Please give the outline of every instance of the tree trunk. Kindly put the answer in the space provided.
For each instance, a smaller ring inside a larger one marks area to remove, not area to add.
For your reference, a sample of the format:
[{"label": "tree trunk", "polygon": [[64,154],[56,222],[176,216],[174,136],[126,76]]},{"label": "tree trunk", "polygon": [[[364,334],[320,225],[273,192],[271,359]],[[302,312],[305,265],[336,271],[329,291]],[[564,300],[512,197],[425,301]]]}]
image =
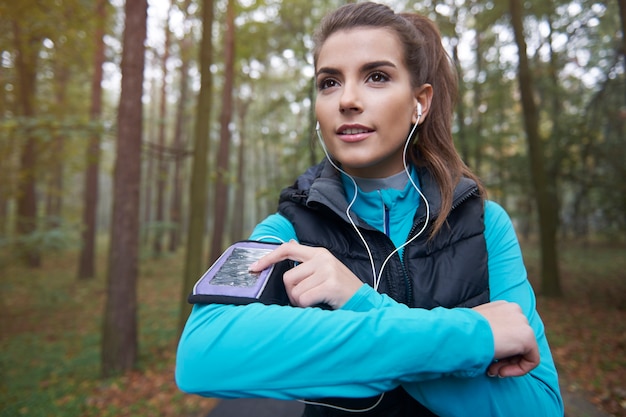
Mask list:
[{"label": "tree trunk", "polygon": [[[471,166],[470,155],[470,145],[468,139],[466,121],[466,108],[464,98],[466,94],[466,86],[464,82],[459,82],[458,87],[458,99],[456,104],[457,122],[458,131],[456,134],[457,141],[461,157],[466,165]],[[463,69],[461,65],[458,48],[460,40],[457,36],[451,36],[450,41],[452,45],[452,59],[454,63],[458,79],[463,80],[464,76]],[[454,33],[457,34],[458,32],[457,24],[459,20],[458,16],[459,12],[459,8],[455,6],[451,22],[454,26]]]},{"label": "tree trunk", "polygon": [[[51,144],[51,154],[52,156],[50,168],[46,174],[48,177],[46,194],[45,215],[45,225],[46,229],[51,230],[58,228],[61,224],[63,201],[64,179],[64,164],[65,140],[64,133],[55,134]],[[56,83],[55,87],[56,116],[58,120],[62,120],[67,106],[67,94],[68,82],[71,77],[70,71],[66,64],[63,60],[58,60],[62,62],[55,62],[55,75]]]},{"label": "tree trunk", "polygon": [[164,215],[165,211],[165,188],[167,176],[167,168],[165,162],[165,138],[167,119],[167,64],[169,57],[169,52],[171,32],[169,29],[169,18],[172,6],[170,5],[165,25],[165,34],[164,51],[161,64],[162,70],[162,76],[160,106],[158,124],[159,128],[158,139],[157,162],[156,197],[156,208],[155,219],[157,226],[154,237],[153,248],[154,255],[158,257],[163,253],[163,241],[164,231],[162,226],[165,219]]},{"label": "tree trunk", "polygon": [[[459,98],[456,105],[457,119],[458,131],[456,135],[460,150],[461,157],[466,165],[471,166],[469,142],[467,136],[467,131],[465,123],[466,115],[465,111],[466,109],[465,103],[463,98],[465,95],[465,83],[459,81]],[[459,79],[463,80],[463,74],[458,53],[458,39],[455,39],[456,41],[453,46],[453,52],[452,57],[456,67]]]},{"label": "tree trunk", "polygon": [[[177,105],[175,127],[173,141],[173,146],[175,154],[174,161],[174,169],[172,181],[172,197],[170,211],[170,220],[174,226],[170,229],[169,248],[169,252],[175,252],[180,245],[183,228],[182,212],[183,208],[183,171],[184,161],[187,156],[185,150],[185,136],[183,132],[186,121],[186,112],[189,89],[189,65],[191,57],[190,53],[192,45],[191,34],[187,29],[180,42],[180,57],[181,61],[180,72],[180,96]],[[185,21],[188,19],[191,0],[186,0],[183,4],[179,6],[184,16]]]},{"label": "tree trunk", "polygon": [[[20,174],[18,178],[17,188],[18,192],[17,203],[16,231],[18,236],[25,237],[37,231],[37,216],[36,173],[37,169],[36,140],[29,131],[24,139],[20,157]],[[37,57],[39,52],[39,42],[27,34],[23,34],[15,21],[13,26],[16,51],[16,65],[18,77],[18,84],[17,105],[22,117],[33,120],[35,111]],[[41,266],[41,254],[39,249],[34,245],[25,244],[19,248],[21,257],[25,264],[36,269]]]},{"label": "tree trunk", "polygon": [[97,226],[97,208],[99,189],[99,177],[101,132],[102,92],[103,65],[105,60],[104,40],[106,15],[106,0],[98,0],[96,7],[97,25],[95,32],[94,72],[92,77],[91,92],[90,118],[93,124],[97,126],[97,130],[90,137],[86,154],[86,169],[84,187],[83,225],[82,236],[82,243],[78,273],[78,279],[89,279],[95,277],[95,261]]},{"label": "tree trunk", "polygon": [[229,178],[230,144],[231,140],[230,123],[232,119],[233,98],[235,33],[234,26],[234,0],[228,0],[226,15],[226,32],[224,38],[224,74],[224,84],[222,96],[222,106],[220,120],[220,141],[216,164],[217,168],[217,176],[213,216],[214,224],[209,258],[210,264],[219,257],[223,250],[223,245],[225,225],[227,221]]},{"label": "tree trunk", "polygon": [[138,271],[139,233],[139,194],[141,171],[142,103],[142,89],[145,58],[144,42],[146,38],[147,0],[126,1],[125,10],[125,23],[121,69],[122,75],[121,92],[118,113],[118,131],[116,160],[114,176],[114,196],[108,272],[107,297],[104,318],[102,346],[102,371],[104,376],[110,376],[130,369],[134,366],[137,356],[137,302],[136,291]]},{"label": "tree trunk", "polygon": [[191,42],[187,34],[180,42],[181,54],[180,81],[180,97],[177,104],[175,127],[173,142],[174,153],[175,151],[172,193],[172,202],[170,210],[170,220],[174,226],[170,229],[169,246],[169,251],[174,252],[178,249],[181,239],[181,233],[183,228],[182,215],[183,204],[182,181],[182,174],[183,162],[186,157],[184,149],[183,130],[186,121],[185,110],[188,99],[189,83],[189,51],[191,46]]},{"label": "tree trunk", "polygon": [[210,69],[212,62],[213,47],[212,42],[212,28],[214,12],[214,0],[201,0],[201,9],[203,26],[200,50],[200,71],[201,83],[196,112],[192,174],[190,185],[190,200],[189,229],[187,237],[186,253],[183,284],[183,297],[181,297],[181,305],[179,327],[181,332],[192,307],[186,302],[187,295],[204,270],[206,264],[203,260],[204,235],[206,227],[206,212],[208,192],[207,187],[207,180],[210,122],[210,118],[212,103],[212,75]]},{"label": "tree trunk", "polygon": [[510,13],[519,55],[518,79],[521,96],[531,173],[538,215],[541,247],[541,287],[543,295],[552,296],[561,296],[558,262],[558,254],[556,240],[558,217],[554,196],[550,195],[543,156],[543,145],[539,134],[538,123],[538,113],[534,98],[532,74],[529,65],[524,34],[522,5],[520,0],[510,0]]},{"label": "tree trunk", "polygon": [[481,176],[482,166],[482,158],[484,151],[482,132],[483,128],[483,115],[481,112],[481,105],[483,101],[483,81],[480,80],[480,75],[483,69],[483,57],[484,53],[482,49],[482,32],[476,30],[475,41],[476,75],[476,79],[473,90],[474,96],[473,100],[474,104],[472,111],[472,122],[474,126],[474,132],[475,132],[473,140],[474,159],[472,169],[476,175]]},{"label": "tree trunk", "polygon": [[[622,25],[622,47],[621,45],[622,53],[622,61],[624,65],[624,72],[626,72],[626,0],[618,0],[617,4],[619,4],[619,12],[620,22]],[[626,87],[624,91],[626,98]]]},{"label": "tree trunk", "polygon": [[622,61],[624,64],[624,71],[626,71],[626,1],[622,0],[618,0],[617,4],[619,5],[619,12],[620,22],[622,26],[622,48],[621,46],[622,52]]},{"label": "tree trunk", "polygon": [[245,156],[246,135],[245,131],[247,110],[249,106],[250,102],[239,101],[238,109],[240,132],[240,139],[238,149],[238,156],[236,185],[231,232],[231,241],[235,241],[244,239],[244,206],[246,183]]},{"label": "tree trunk", "polygon": [[[154,204],[153,197],[155,162],[154,153],[158,151],[152,141],[154,137],[158,137],[158,131],[159,107],[153,105],[150,109],[151,122],[146,129],[146,144],[147,150],[143,161],[145,174],[142,189],[141,202],[142,212],[141,223],[141,245],[149,246],[151,235],[152,216]],[[150,95],[151,99],[151,103],[156,103],[158,94],[156,76],[151,82]]]}]

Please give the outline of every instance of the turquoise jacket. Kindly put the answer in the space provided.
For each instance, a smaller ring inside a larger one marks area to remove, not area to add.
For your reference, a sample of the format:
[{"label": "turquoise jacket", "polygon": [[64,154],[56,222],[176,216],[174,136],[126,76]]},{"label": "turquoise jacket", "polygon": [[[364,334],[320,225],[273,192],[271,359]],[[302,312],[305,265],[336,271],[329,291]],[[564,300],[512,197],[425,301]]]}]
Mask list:
[{"label": "turquoise jacket", "polygon": [[[291,399],[333,397],[368,397],[403,386],[407,392],[439,416],[563,416],[563,408],[557,375],[541,320],[535,308],[536,299],[527,278],[521,252],[512,223],[504,210],[496,203],[488,201],[485,205],[485,236],[489,258],[488,264],[491,300],[505,300],[519,303],[536,334],[541,356],[541,364],[527,375],[515,378],[490,378],[485,373],[494,356],[493,336],[486,319],[470,309],[412,309],[365,285],[339,310],[254,304],[244,306],[222,305],[195,305],[182,334],[178,348],[175,379],[181,390],[198,395],[223,398],[256,397]],[[403,190],[383,189],[359,193],[353,211],[381,231],[385,227],[395,245],[401,245],[408,232],[407,228],[419,202],[419,195],[408,182]],[[252,233],[251,239],[280,241],[297,240],[293,227],[283,216],[274,213],[259,224]],[[354,189],[350,180],[344,180],[347,198],[352,199]],[[385,206],[392,222],[378,221]]]}]

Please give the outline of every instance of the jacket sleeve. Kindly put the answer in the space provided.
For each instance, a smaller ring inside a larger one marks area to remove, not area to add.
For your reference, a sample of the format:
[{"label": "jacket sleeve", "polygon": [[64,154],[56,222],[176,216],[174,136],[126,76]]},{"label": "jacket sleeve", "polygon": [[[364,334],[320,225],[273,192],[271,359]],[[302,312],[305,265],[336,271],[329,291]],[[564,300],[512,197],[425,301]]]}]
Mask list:
[{"label": "jacket sleeve", "polygon": [[[513,378],[490,378],[483,374],[472,378],[459,378],[452,376],[443,376],[437,379],[403,385],[408,392],[439,416],[466,416],[468,410],[472,410],[472,415],[513,417],[520,416],[563,416],[563,405],[558,383],[558,376],[544,331],[544,326],[536,310],[536,299],[527,277],[518,241],[513,226],[507,213],[496,203],[487,202],[485,209],[485,234],[489,259],[490,288],[491,300],[504,300],[517,303],[521,306],[534,330],[540,349],[541,361],[538,367],[525,376]],[[464,347],[458,344],[458,353],[462,352]]]},{"label": "jacket sleeve", "polygon": [[[468,375],[481,375],[493,358],[493,338],[488,324],[481,315],[468,309],[437,309],[430,311],[414,309],[387,300],[382,296],[385,307],[358,311],[344,309],[332,311],[310,308],[254,304],[244,306],[222,305],[195,305],[179,341],[175,375],[178,386],[183,391],[206,396],[230,398],[243,397],[268,397],[282,399],[315,398],[332,396],[349,397],[366,397],[390,390],[404,382],[425,380],[444,374],[463,372]],[[355,301],[370,299],[374,290],[365,285],[354,295]],[[286,232],[279,237],[289,239],[288,230],[277,227],[271,233]],[[455,346],[464,346],[461,353]]]},{"label": "jacket sleeve", "polygon": [[[257,303],[245,306],[219,305],[194,306],[179,343],[176,364],[176,382],[181,390],[199,395],[230,398],[241,397],[270,397],[282,399],[315,398],[331,396],[348,397],[372,396],[394,388],[404,381],[415,381],[462,370],[469,375],[482,375],[493,356],[493,340],[488,324],[479,314],[467,309],[450,310],[438,309],[430,311],[406,308],[400,305],[363,312],[263,305]],[[464,346],[462,353],[457,352],[456,346]]]}]

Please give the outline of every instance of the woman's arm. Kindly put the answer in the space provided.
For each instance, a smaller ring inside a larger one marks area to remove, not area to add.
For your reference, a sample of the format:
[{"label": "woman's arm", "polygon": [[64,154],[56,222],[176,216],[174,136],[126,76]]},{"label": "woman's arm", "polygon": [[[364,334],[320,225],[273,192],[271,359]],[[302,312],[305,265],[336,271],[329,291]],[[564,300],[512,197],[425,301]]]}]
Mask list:
[{"label": "woman's arm", "polygon": [[[504,300],[516,303],[520,305],[534,332],[539,346],[541,361],[538,367],[525,376],[512,378],[490,378],[485,375],[479,375],[473,378],[444,377],[434,380],[403,385],[409,393],[440,416],[465,416],[470,409],[473,415],[516,417],[514,416],[563,416],[563,406],[558,383],[558,377],[545,334],[543,324],[535,308],[535,296],[527,278],[521,251],[513,226],[507,213],[498,205],[487,201],[485,209],[485,234],[489,259],[489,266],[491,301]],[[459,345],[458,351],[462,353],[463,347]]]},{"label": "woman's arm", "polygon": [[[183,391],[206,396],[227,397],[270,397],[283,399],[314,398],[330,396],[363,397],[390,390],[404,381],[426,379],[438,375],[462,371],[470,376],[482,374],[493,358],[493,341],[488,322],[479,314],[467,309],[429,311],[409,308],[402,305],[362,312],[255,304],[245,306],[219,305],[194,306],[179,343],[176,370],[176,381]],[[459,354],[453,346],[464,346],[463,353]]]},{"label": "woman's arm", "polygon": [[[483,374],[493,357],[493,337],[487,321],[479,314],[467,309],[429,311],[409,308],[400,304],[384,301],[390,307],[365,311],[344,310],[327,311],[316,308],[303,308],[254,304],[246,306],[218,305],[194,306],[179,343],[175,379],[183,391],[207,396],[226,397],[269,397],[287,399],[335,396],[356,397],[371,396],[391,389],[403,382],[420,380],[455,372],[473,375]],[[273,215],[256,228],[251,239],[272,235],[280,241],[292,240],[293,228],[280,216]],[[368,293],[377,293],[363,285],[354,296],[355,301],[369,299]],[[464,346],[464,353],[450,355],[453,346]]]}]

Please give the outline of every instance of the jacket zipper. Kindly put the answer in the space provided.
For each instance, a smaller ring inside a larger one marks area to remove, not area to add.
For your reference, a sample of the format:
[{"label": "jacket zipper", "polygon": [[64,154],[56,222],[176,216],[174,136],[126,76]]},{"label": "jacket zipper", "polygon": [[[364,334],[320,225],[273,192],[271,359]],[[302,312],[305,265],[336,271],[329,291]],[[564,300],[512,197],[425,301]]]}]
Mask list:
[{"label": "jacket zipper", "polygon": [[389,238],[390,234],[390,220],[389,211],[390,211],[386,204],[383,204],[384,208],[383,216],[384,224],[384,231],[385,233]]}]

